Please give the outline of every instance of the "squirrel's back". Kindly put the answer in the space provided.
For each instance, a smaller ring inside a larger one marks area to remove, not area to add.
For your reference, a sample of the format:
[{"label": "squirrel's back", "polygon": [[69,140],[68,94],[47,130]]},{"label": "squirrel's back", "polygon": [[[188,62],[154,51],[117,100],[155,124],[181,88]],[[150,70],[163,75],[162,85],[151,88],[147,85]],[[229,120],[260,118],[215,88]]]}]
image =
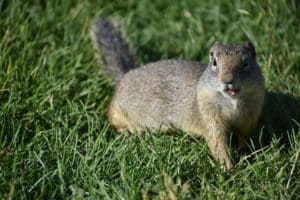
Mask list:
[{"label": "squirrel's back", "polygon": [[199,79],[206,67],[198,62],[182,60],[161,60],[163,61],[152,62],[128,72],[124,76],[116,89],[113,99],[118,101],[112,101],[110,107],[126,107],[126,109],[131,111],[126,113],[130,119],[135,122],[140,122],[149,128],[155,128],[160,126],[163,122],[165,125],[172,126],[179,128],[183,128],[181,123],[188,119],[193,120],[192,118],[197,115],[192,113],[197,112],[197,92],[196,87]]}]

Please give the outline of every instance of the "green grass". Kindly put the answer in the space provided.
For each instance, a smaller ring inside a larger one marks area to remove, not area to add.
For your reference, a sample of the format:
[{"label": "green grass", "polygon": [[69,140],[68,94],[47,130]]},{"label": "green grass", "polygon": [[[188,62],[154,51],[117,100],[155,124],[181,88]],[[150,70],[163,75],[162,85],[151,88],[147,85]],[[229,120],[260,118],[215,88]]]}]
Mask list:
[{"label": "green grass", "polygon": [[[0,0],[0,195],[0,199],[139,199],[162,199],[174,195],[179,199],[300,199],[300,163],[299,159],[300,139],[300,6],[297,0],[253,1],[229,1],[213,0],[209,1],[191,0],[187,1],[109,0],[87,1],[79,0],[49,1],[27,0]],[[147,133],[142,136],[119,135],[114,132],[104,114],[113,90],[111,81],[103,76],[94,56],[94,52],[89,36],[89,27],[93,19],[100,16],[114,18],[122,24],[122,28],[134,49],[138,62],[143,63],[161,59],[174,58],[207,61],[208,50],[215,41],[227,43],[243,43],[249,39],[256,45],[258,61],[262,67],[268,92],[266,106],[255,137],[249,142],[250,154],[236,156],[236,168],[232,174],[225,174],[211,157],[207,146],[203,140],[189,136],[185,133],[165,134],[155,134]]]}]

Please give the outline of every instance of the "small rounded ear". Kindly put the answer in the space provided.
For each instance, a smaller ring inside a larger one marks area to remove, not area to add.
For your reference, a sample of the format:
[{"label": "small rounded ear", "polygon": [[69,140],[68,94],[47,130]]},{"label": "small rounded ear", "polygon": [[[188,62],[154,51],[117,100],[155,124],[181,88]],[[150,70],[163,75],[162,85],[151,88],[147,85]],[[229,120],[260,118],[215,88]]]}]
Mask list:
[{"label": "small rounded ear", "polygon": [[216,48],[220,46],[221,46],[223,45],[219,42],[214,42],[211,48],[211,49]]},{"label": "small rounded ear", "polygon": [[256,55],[256,53],[254,45],[253,46],[252,42],[248,41],[245,45],[247,48],[248,49],[249,49],[254,58]]},{"label": "small rounded ear", "polygon": [[218,42],[214,42],[210,49],[210,53],[209,51],[211,57],[212,55],[213,57],[213,52],[221,46],[222,44]]}]

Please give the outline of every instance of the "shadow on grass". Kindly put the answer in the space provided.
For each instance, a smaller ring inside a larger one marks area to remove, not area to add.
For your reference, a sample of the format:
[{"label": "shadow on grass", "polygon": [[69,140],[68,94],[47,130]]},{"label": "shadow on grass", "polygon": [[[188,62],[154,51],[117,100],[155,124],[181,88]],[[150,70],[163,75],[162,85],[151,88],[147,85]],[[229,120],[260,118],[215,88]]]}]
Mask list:
[{"label": "shadow on grass", "polygon": [[258,130],[263,129],[262,134],[253,138],[255,143],[257,142],[260,146],[260,147],[269,145],[271,142],[273,137],[280,138],[280,143],[288,148],[291,144],[289,135],[293,133],[297,134],[298,132],[300,120],[300,100],[292,96],[281,93],[271,92],[266,92],[266,98],[265,103],[260,122],[259,121]]}]

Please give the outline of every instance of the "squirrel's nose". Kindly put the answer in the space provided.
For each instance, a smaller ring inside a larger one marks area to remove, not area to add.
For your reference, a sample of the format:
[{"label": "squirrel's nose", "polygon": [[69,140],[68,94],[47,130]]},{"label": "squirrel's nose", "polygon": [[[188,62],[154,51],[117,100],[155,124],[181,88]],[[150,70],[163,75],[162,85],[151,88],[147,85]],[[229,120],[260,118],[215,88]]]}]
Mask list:
[{"label": "squirrel's nose", "polygon": [[226,84],[232,84],[234,80],[233,75],[232,74],[228,74],[226,75],[222,77],[221,76],[221,81]]}]

